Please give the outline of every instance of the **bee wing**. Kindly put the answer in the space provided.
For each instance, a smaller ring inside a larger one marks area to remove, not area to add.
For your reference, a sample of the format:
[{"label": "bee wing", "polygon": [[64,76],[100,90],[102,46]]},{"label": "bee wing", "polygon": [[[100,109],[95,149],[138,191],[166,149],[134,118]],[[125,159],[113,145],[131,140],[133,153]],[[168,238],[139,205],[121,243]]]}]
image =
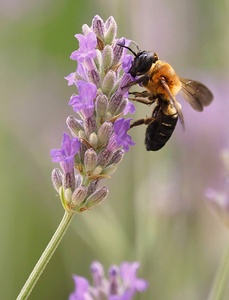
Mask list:
[{"label": "bee wing", "polygon": [[172,103],[176,109],[177,111],[178,116],[184,129],[185,129],[185,127],[184,118],[181,110],[181,106],[180,105],[172,94],[168,85],[166,81],[166,80],[161,78],[160,80],[161,82],[168,94]]},{"label": "bee wing", "polygon": [[208,105],[212,102],[213,98],[213,96],[211,92],[206,86],[201,83],[200,82],[182,78],[180,78],[182,85],[181,93],[184,98],[192,107],[194,109],[197,111],[203,111],[203,107]]}]

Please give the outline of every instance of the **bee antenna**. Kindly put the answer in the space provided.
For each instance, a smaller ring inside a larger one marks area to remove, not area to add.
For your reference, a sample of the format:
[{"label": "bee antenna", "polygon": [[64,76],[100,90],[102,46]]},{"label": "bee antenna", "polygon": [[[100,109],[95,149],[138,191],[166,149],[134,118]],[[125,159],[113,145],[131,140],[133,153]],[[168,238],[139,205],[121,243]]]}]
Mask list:
[{"label": "bee antenna", "polygon": [[130,42],[133,43],[136,47],[139,53],[140,52],[142,51],[140,49],[136,42],[132,41]]},{"label": "bee antenna", "polygon": [[[130,47],[127,47],[127,46],[120,44],[119,43],[117,44],[119,46],[128,49],[136,58],[137,54]],[[137,48],[139,48],[137,47]],[[137,45],[136,45],[137,46]]]}]

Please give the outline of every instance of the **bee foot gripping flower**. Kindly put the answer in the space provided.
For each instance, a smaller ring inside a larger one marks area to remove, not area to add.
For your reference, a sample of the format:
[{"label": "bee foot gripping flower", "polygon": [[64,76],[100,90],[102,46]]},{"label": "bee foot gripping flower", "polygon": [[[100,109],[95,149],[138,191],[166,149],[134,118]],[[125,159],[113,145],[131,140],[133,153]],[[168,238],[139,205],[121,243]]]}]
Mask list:
[{"label": "bee foot gripping flower", "polygon": [[124,38],[116,39],[117,26],[113,17],[108,18],[105,22],[98,16],[94,16],[91,27],[85,24],[82,29],[83,34],[76,34],[75,36],[79,42],[79,49],[75,51],[71,54],[70,58],[77,61],[77,66],[76,71],[65,77],[69,85],[75,85],[77,92],[71,96],[69,103],[78,116],[68,116],[66,123],[73,137],[72,138],[65,132],[63,136],[62,148],[51,150],[52,161],[60,164],[62,170],[55,168],[52,173],[52,178],[53,184],[60,196],[64,209],[69,212],[81,212],[85,210],[90,209],[104,200],[108,193],[107,187],[99,187],[99,183],[103,178],[107,178],[115,171],[118,164],[122,159],[125,151],[128,151],[130,146],[135,145],[127,132],[130,127],[130,123],[131,119],[124,119],[122,116],[135,111],[133,104],[128,100],[128,89],[122,89],[121,87],[126,85],[132,80],[130,75],[125,73],[123,67],[125,68],[128,57],[124,48],[118,45],[128,45],[129,41]]},{"label": "bee foot gripping flower", "polygon": [[93,280],[93,286],[90,286],[88,280],[82,277],[74,275],[73,277],[75,284],[75,291],[70,295],[69,300],[101,300],[105,299],[114,300],[131,300],[137,292],[142,292],[146,289],[148,285],[146,281],[142,279],[137,278],[137,269],[139,268],[139,264],[137,262],[129,263],[126,262],[121,264],[120,267],[113,265],[110,268],[108,274],[108,279],[105,278],[104,273],[103,266],[98,262],[96,261],[91,264],[91,272]]}]

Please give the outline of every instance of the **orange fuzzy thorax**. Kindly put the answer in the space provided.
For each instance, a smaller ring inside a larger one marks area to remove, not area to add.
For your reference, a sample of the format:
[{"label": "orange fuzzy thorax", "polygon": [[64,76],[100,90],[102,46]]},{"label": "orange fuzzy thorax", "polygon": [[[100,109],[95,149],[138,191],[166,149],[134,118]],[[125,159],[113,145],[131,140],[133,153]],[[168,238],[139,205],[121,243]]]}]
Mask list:
[{"label": "orange fuzzy thorax", "polygon": [[165,79],[168,86],[172,95],[174,96],[180,91],[181,87],[181,83],[178,76],[175,72],[173,68],[167,63],[160,60],[159,60],[154,64],[153,64],[151,68],[147,73],[150,77],[150,80],[146,83],[148,84],[143,84],[147,89],[150,92],[156,97],[159,95],[165,100],[170,100],[170,97],[161,82],[162,77],[163,78]]}]

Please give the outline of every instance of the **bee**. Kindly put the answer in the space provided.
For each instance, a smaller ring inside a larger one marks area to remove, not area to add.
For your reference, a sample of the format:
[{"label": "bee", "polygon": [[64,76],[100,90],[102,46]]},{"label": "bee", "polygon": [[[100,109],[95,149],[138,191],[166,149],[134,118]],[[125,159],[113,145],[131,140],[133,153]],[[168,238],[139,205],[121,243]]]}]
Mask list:
[{"label": "bee", "polygon": [[146,151],[156,151],[162,148],[170,138],[176,126],[179,117],[179,119],[184,128],[184,119],[181,108],[181,104],[176,100],[175,96],[180,92],[184,98],[191,106],[195,111],[203,111],[203,107],[207,106],[213,101],[213,96],[210,90],[200,82],[179,77],[178,76],[170,64],[159,59],[158,55],[156,53],[149,51],[141,51],[136,44],[138,50],[137,54],[130,48],[124,45],[118,44],[121,47],[127,48],[134,56],[131,67],[128,72],[135,79],[124,87],[130,87],[139,84],[147,89],[142,92],[130,92],[134,97],[129,99],[148,105],[155,103],[157,104],[153,110],[152,116],[137,120],[131,124],[130,128],[144,124],[148,125],[146,130],[145,139]]}]

